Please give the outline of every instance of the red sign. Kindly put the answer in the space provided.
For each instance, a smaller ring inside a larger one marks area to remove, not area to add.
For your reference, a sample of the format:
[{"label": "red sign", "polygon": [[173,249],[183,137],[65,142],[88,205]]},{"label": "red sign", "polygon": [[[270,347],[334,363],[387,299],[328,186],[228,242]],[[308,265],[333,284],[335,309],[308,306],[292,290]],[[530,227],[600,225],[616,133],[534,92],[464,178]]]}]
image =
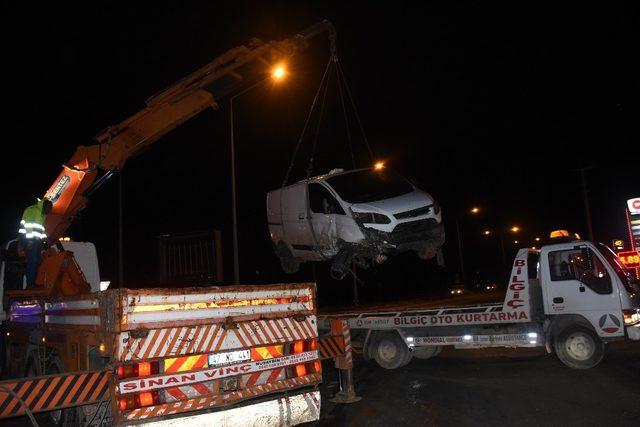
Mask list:
[{"label": "red sign", "polygon": [[628,268],[635,268],[640,267],[640,251],[627,251],[623,252],[619,252],[617,255],[619,260]]},{"label": "red sign", "polygon": [[631,214],[640,214],[640,198],[636,198],[632,199],[628,199],[627,201],[627,205],[629,210]]}]

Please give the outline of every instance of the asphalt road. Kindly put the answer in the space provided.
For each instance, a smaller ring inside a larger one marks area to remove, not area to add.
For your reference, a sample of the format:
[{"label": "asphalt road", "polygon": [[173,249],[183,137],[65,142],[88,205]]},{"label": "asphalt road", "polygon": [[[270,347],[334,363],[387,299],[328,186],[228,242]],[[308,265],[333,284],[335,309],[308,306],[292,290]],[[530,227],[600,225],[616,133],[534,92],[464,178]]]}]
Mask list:
[{"label": "asphalt road", "polygon": [[640,425],[640,344],[615,343],[608,348],[606,357],[598,367],[585,371],[573,370],[563,366],[553,357],[537,349],[444,350],[437,358],[426,360],[414,359],[409,365],[394,371],[383,370],[372,361],[357,360],[354,372],[356,392],[363,400],[349,405],[331,403],[328,399],[338,390],[337,375],[330,362],[324,365],[321,420],[314,425],[379,426],[413,426],[420,425],[455,426],[510,425],[529,426]]}]

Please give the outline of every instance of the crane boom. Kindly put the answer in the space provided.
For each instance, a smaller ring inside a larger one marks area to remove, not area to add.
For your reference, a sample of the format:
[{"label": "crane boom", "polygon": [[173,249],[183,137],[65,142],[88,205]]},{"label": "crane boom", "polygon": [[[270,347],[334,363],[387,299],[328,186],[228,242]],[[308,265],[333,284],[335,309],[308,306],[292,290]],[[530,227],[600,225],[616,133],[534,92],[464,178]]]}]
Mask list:
[{"label": "crane boom", "polygon": [[280,61],[285,61],[306,48],[308,40],[325,31],[329,33],[331,55],[335,57],[336,30],[329,21],[324,20],[285,40],[264,42],[253,37],[246,45],[233,48],[199,69],[146,100],[146,107],[120,123],[109,127],[97,136],[93,145],[79,146],[69,161],[63,165],[61,172],[45,195],[53,204],[53,211],[47,216],[45,228],[50,240],[55,240],[62,236],[78,214],[88,204],[88,197],[115,173],[123,167],[127,160],[158,140],[167,133],[209,107],[217,110],[219,101],[246,85],[260,78],[266,68]]}]

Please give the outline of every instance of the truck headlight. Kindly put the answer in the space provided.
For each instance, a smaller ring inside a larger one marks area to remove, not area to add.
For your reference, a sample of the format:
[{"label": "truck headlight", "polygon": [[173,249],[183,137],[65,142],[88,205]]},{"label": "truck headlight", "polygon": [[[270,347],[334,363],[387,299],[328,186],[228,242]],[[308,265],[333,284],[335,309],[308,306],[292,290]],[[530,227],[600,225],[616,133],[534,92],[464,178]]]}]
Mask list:
[{"label": "truck headlight", "polygon": [[354,219],[362,223],[373,224],[388,224],[392,221],[388,217],[382,214],[370,212],[352,212]]},{"label": "truck headlight", "polygon": [[638,309],[624,309],[626,310],[622,310],[623,314],[624,324],[628,326],[636,325],[636,324],[640,323],[640,313]]}]

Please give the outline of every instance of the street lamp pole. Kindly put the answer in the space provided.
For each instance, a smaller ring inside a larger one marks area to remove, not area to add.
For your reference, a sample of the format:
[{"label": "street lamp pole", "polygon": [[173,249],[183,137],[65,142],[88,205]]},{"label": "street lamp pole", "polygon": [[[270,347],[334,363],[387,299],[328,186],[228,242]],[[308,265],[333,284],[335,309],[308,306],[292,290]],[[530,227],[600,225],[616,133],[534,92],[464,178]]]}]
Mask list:
[{"label": "street lamp pole", "polygon": [[263,79],[235,95],[230,98],[229,116],[230,120],[230,150],[231,172],[231,188],[232,210],[232,229],[233,251],[233,264],[234,284],[239,284],[239,249],[238,240],[237,217],[237,193],[236,172],[235,149],[234,113],[233,104],[234,106],[234,99],[244,94],[267,80],[268,79]]},{"label": "street lamp pole", "polygon": [[460,275],[461,285],[465,287],[465,281],[466,283],[465,276],[463,253],[461,235],[460,231],[459,220],[460,219],[456,218],[456,226],[458,245],[460,264]]},{"label": "street lamp pole", "polygon": [[[229,102],[230,150],[231,172],[231,187],[232,209],[232,229],[233,251],[233,262],[234,284],[239,284],[239,250],[238,239],[237,216],[237,193],[236,172],[235,149],[234,109],[233,108],[234,100],[238,97],[246,93],[260,85],[269,79],[269,77],[262,79],[231,97]],[[285,70],[281,65],[275,69],[271,75],[272,79],[279,80],[285,76]]]},{"label": "street lamp pole", "polygon": [[[461,285],[464,286],[466,285],[466,281],[464,265],[464,258],[463,253],[462,240],[459,221],[463,213],[461,213],[456,216],[456,228],[458,245],[460,265],[460,275]],[[473,207],[466,213],[475,215],[480,212],[480,207]]]}]

